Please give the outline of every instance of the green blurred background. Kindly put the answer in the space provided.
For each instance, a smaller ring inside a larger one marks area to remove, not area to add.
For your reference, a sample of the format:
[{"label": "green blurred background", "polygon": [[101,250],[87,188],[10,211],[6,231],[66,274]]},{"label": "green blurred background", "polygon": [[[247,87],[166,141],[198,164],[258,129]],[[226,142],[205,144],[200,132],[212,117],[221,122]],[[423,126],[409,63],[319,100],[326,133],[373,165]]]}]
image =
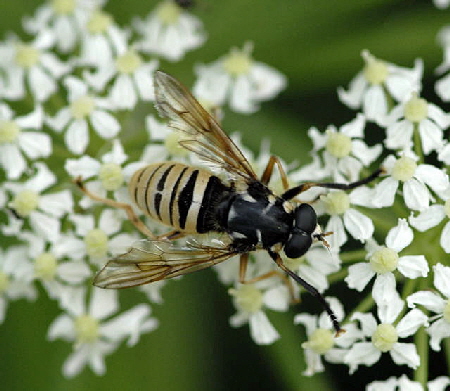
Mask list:
[{"label": "green blurred background", "polygon": [[[306,138],[306,131],[311,125],[324,129],[330,122],[338,126],[353,118],[355,114],[338,101],[336,91],[337,86],[345,86],[362,66],[361,49],[369,49],[375,56],[410,68],[417,56],[425,60],[425,97],[436,101],[432,87],[435,77],[433,71],[442,60],[442,51],[436,42],[436,34],[450,19],[450,12],[437,10],[430,1],[384,0],[318,0],[314,1],[298,0],[234,0],[218,1],[198,0],[193,12],[203,20],[209,39],[203,47],[188,54],[181,64],[161,63],[161,67],[190,85],[193,80],[192,66],[198,62],[210,62],[227,52],[231,46],[241,46],[250,39],[255,43],[254,58],[277,68],[289,78],[289,86],[275,101],[263,104],[260,112],[247,116],[226,112],[224,129],[242,131],[245,145],[257,150],[263,137],[272,138],[272,151],[289,162],[295,160],[302,164],[307,163],[310,143]],[[301,376],[304,366],[301,344],[305,338],[300,326],[293,326],[292,320],[299,307],[286,314],[268,313],[269,317],[283,338],[268,347],[256,346],[252,341],[247,327],[233,329],[228,326],[228,318],[235,312],[225,289],[217,283],[213,271],[204,271],[170,283],[163,289],[164,305],[153,305],[154,314],[160,321],[160,328],[144,336],[135,348],[122,347],[106,359],[107,375],[99,377],[86,370],[70,381],[61,376],[61,367],[72,348],[65,342],[47,342],[45,338],[49,324],[60,313],[55,304],[41,297],[34,303],[19,301],[13,303],[8,310],[5,323],[0,326],[0,389],[5,390],[264,390],[359,390],[368,381],[400,374],[399,368],[388,368],[391,359],[383,359],[374,369],[360,368],[351,379],[345,366],[327,366],[326,374],[308,378]],[[30,15],[40,2],[33,0],[0,0],[0,31],[2,35],[12,30],[21,35],[20,20],[23,15]],[[157,2],[150,0],[110,0],[106,8],[122,24],[128,23],[133,16],[147,14]],[[121,301],[127,306],[137,303],[143,296],[131,290],[120,292]],[[317,313],[319,309],[315,301],[306,296],[302,308]],[[360,300],[351,293],[346,303],[350,308]],[[335,288],[331,293],[346,297]]]}]

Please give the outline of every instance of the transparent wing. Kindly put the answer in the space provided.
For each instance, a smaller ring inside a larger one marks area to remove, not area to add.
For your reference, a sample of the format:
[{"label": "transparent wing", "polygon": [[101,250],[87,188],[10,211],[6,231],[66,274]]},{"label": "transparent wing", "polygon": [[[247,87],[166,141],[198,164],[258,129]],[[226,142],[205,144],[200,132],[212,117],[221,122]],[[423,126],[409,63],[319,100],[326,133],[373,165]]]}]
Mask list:
[{"label": "transparent wing", "polygon": [[136,286],[189,273],[209,267],[228,259],[237,253],[227,246],[219,247],[205,246],[192,242],[183,246],[160,240],[142,240],[135,243],[127,253],[122,254],[111,260],[101,269],[94,279],[94,285],[99,287],[116,289]]},{"label": "transparent wing", "polygon": [[256,175],[246,158],[232,140],[225,133],[214,118],[204,109],[187,89],[173,77],[161,71],[157,71],[154,78],[155,84],[156,106],[161,116],[169,118],[171,127],[186,134],[189,138],[180,142],[182,146],[196,154],[201,158],[224,170],[231,175],[246,179],[257,179]]}]

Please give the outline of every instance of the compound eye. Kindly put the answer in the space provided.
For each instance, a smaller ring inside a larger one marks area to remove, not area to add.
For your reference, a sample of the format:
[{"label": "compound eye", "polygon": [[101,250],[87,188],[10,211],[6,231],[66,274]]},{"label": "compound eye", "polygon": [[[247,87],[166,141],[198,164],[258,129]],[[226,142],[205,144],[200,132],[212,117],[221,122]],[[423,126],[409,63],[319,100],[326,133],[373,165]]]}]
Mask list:
[{"label": "compound eye", "polygon": [[294,215],[295,221],[294,226],[302,231],[307,232],[305,233],[311,234],[316,229],[317,223],[317,216],[315,210],[308,204],[305,203],[298,206],[295,211],[295,217]]},{"label": "compound eye", "polygon": [[288,258],[297,258],[305,254],[308,250],[312,244],[312,240],[311,236],[302,232],[296,232],[291,235],[287,241],[284,247],[284,252]]}]

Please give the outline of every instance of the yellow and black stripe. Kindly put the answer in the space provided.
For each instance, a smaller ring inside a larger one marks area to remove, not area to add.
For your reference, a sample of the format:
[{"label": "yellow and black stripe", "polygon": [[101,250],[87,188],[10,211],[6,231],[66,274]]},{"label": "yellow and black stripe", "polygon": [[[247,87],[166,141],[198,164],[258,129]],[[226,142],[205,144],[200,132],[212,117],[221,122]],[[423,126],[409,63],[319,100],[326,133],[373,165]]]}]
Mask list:
[{"label": "yellow and black stripe", "polygon": [[229,188],[222,183],[218,177],[212,175],[209,171],[174,162],[165,162],[146,166],[135,172],[130,182],[129,187],[130,196],[137,206],[147,215],[163,223],[183,232],[190,233],[203,233],[213,230],[222,230],[221,224],[217,220],[217,209],[220,202],[229,192]]}]

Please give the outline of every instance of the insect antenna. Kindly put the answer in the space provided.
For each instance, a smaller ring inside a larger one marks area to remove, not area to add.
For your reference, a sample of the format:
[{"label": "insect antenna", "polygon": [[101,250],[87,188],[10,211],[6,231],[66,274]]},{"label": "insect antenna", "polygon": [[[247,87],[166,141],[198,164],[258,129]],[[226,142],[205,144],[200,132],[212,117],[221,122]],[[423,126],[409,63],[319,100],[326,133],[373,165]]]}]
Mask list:
[{"label": "insect antenna", "polygon": [[334,328],[336,331],[336,337],[337,337],[346,331],[341,328],[338,320],[335,314],[321,293],[317,289],[284,265],[281,258],[278,254],[273,252],[268,253],[281,269],[285,272],[293,279],[299,284],[304,287],[307,291],[320,301],[320,302],[329,316]]}]

